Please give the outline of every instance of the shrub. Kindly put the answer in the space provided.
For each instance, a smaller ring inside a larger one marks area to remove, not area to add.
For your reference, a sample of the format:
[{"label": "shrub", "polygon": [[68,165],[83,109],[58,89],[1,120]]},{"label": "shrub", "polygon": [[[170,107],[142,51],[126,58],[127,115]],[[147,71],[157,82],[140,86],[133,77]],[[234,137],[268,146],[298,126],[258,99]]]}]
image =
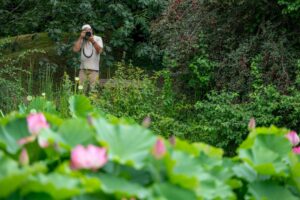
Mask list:
[{"label": "shrub", "polygon": [[185,108],[189,106],[183,101],[176,101],[176,94],[174,93],[173,84],[168,71],[164,71],[158,72],[152,75],[149,75],[141,69],[131,65],[127,65],[123,62],[121,63],[117,63],[117,68],[116,75],[104,85],[104,88],[99,93],[99,95],[92,97],[92,100],[97,107],[103,111],[120,117],[128,117],[132,118],[138,122],[142,122],[147,116],[151,118],[152,122],[151,129],[155,130],[158,133],[166,136],[174,134],[184,136],[185,128],[184,122],[182,122],[189,113]]},{"label": "shrub", "polygon": [[227,93],[223,92],[219,94],[214,92],[209,95],[207,100],[197,102],[195,105],[195,109],[197,113],[196,121],[199,125],[197,131],[188,135],[188,138],[193,141],[204,141],[208,143],[225,149],[225,152],[231,155],[234,154],[235,150],[241,142],[245,139],[247,132],[247,124],[251,117],[251,114],[246,108],[243,104],[239,104],[237,100],[238,96],[236,93]]}]

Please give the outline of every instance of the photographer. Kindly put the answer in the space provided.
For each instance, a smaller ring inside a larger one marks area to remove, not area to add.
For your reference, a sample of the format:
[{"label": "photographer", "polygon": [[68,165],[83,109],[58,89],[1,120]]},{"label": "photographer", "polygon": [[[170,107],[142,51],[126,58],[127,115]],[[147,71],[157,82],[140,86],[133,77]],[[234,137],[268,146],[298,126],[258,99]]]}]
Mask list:
[{"label": "photographer", "polygon": [[87,24],[82,27],[82,31],[79,38],[75,43],[73,47],[73,52],[77,52],[81,51],[81,62],[79,74],[80,84],[83,85],[87,82],[89,83],[92,89],[94,89],[95,85],[99,82],[99,70],[100,54],[102,53],[103,49],[103,42],[101,37],[93,35],[93,31],[90,25]]}]

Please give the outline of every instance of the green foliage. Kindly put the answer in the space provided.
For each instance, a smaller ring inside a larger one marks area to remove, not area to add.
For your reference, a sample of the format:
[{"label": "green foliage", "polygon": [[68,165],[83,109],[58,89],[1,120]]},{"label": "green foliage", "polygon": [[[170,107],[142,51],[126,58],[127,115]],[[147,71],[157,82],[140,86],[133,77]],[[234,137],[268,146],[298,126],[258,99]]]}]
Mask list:
[{"label": "green foliage", "polygon": [[192,133],[186,137],[190,138],[192,141],[196,141],[200,140],[223,148],[227,151],[226,152],[231,154],[234,153],[234,149],[242,142],[246,135],[247,125],[248,122],[251,117],[251,113],[247,110],[246,110],[244,106],[237,103],[237,99],[238,95],[235,93],[226,93],[224,92],[219,94],[215,93],[208,95],[208,99],[204,101],[200,101],[195,104],[195,108],[197,113],[198,113],[196,118],[199,125],[196,130],[197,135]]},{"label": "green foliage", "polygon": [[37,172],[41,172],[45,171],[45,169],[43,165],[37,164],[30,166],[32,167],[28,167],[20,168],[18,162],[17,162],[8,156],[6,155],[1,151],[0,154],[0,161],[1,165],[0,170],[1,174],[0,179],[1,192],[0,193],[0,198],[6,197],[10,194],[12,193],[20,187],[21,187],[25,180],[29,179],[30,176],[36,174]]},{"label": "green foliage", "polygon": [[105,66],[111,66],[113,61],[120,58],[120,50],[125,50],[129,52],[129,58],[139,57],[145,61],[154,60],[147,57],[149,52],[155,52],[147,42],[149,35],[150,23],[164,7],[166,1],[149,0],[119,1],[109,1],[105,0],[99,1],[89,0],[68,2],[59,0],[48,1],[44,0],[36,2],[32,0],[26,1],[19,0],[12,2],[3,0],[0,4],[0,12],[1,14],[0,21],[3,26],[0,32],[0,36],[13,36],[27,33],[47,32],[52,39],[57,43],[57,55],[68,57],[69,67],[75,67],[74,65],[78,63],[73,55],[70,54],[70,48],[73,44],[74,40],[79,36],[80,29],[82,25],[87,23],[91,24],[94,29],[95,33],[104,38],[105,44],[105,58],[103,59]]},{"label": "green foliage", "polygon": [[[54,116],[46,114],[47,120],[50,124],[50,128],[44,130],[37,135],[38,139],[44,138],[50,145],[44,149],[38,146],[35,141],[22,147],[27,149],[30,161],[29,165],[20,165],[18,160],[21,146],[15,151],[8,151],[8,147],[0,145],[0,183],[1,187],[0,198],[7,199],[87,199],[113,199],[132,198],[153,200],[158,199],[176,200],[183,199],[277,199],[300,199],[299,174],[297,168],[300,164],[300,157],[291,151],[292,146],[286,138],[287,129],[280,129],[273,126],[269,128],[254,128],[237,150],[238,154],[234,158],[222,157],[223,150],[201,143],[190,143],[177,138],[171,143],[164,139],[160,138],[165,148],[165,153],[161,159],[156,159],[152,152],[155,147],[155,142],[158,138],[149,130],[136,124],[116,118],[104,118],[93,108],[91,121],[86,120],[84,116],[62,120],[62,124],[53,120]],[[75,170],[70,167],[70,151],[78,144],[86,145],[90,144],[101,145],[108,150],[108,162],[99,170]],[[16,141],[20,138],[28,136],[28,133],[21,136],[19,131],[20,123],[26,121],[26,115],[13,113],[0,119],[0,130],[10,130],[9,134],[17,147]],[[0,132],[1,139],[5,137],[6,132]],[[77,101],[88,101],[84,96]],[[90,137],[86,141],[74,139],[80,139]],[[43,152],[34,157],[35,152]]]},{"label": "green foliage", "polygon": [[209,56],[207,52],[208,48],[204,37],[205,37],[203,33],[200,33],[199,38],[198,53],[191,64],[189,64],[189,67],[192,72],[189,76],[189,82],[188,80],[189,86],[191,86],[197,93],[201,90],[201,94],[197,96],[203,96],[205,95],[207,91],[209,91],[212,86],[214,68],[215,68],[216,64],[210,60]]},{"label": "green foliage", "polygon": [[69,103],[70,107],[71,115],[77,117],[86,117],[88,113],[92,111],[93,108],[92,107],[88,99],[87,99],[82,96],[78,95],[79,96],[71,96],[73,97],[69,99]]},{"label": "green foliage", "polygon": [[78,119],[71,119],[63,122],[60,126],[58,130],[62,139],[62,141],[66,144],[71,147],[74,147],[80,144],[86,145],[92,142],[95,136],[95,135],[90,128],[86,123],[86,120]]},{"label": "green foliage", "polygon": [[20,146],[18,144],[18,140],[20,140],[22,138],[27,137],[30,135],[28,131],[26,120],[20,116],[15,116],[14,119],[9,121],[2,125],[6,125],[0,128],[0,146],[3,148],[8,152],[13,154],[20,150]]},{"label": "green foliage", "polygon": [[[255,0],[251,1],[241,0],[243,1],[182,1],[172,0],[169,4],[164,13],[159,19],[155,21],[152,27],[152,42],[161,49],[161,53],[176,64],[177,79],[181,80],[178,84],[181,89],[181,91],[192,97],[194,96],[198,97],[197,93],[204,94],[208,93],[212,90],[224,90],[239,93],[245,101],[248,95],[252,92],[253,84],[257,84],[253,73],[254,67],[259,70],[261,82],[266,85],[274,85],[282,92],[287,92],[289,88],[295,83],[296,71],[296,64],[299,57],[299,50],[298,46],[299,42],[297,38],[299,23],[298,17],[292,17],[282,14],[283,9],[282,4],[296,8],[299,1],[279,1],[268,2]],[[187,85],[192,84],[193,87],[187,89]],[[298,14],[295,9],[294,15]]]},{"label": "green foliage", "polygon": [[278,0],[278,2],[280,5],[284,5],[285,6],[284,13],[290,14],[291,15],[295,17],[299,17],[299,14],[296,12],[299,11],[300,7],[300,1],[298,0]]},{"label": "green foliage", "polygon": [[103,145],[110,149],[109,155],[113,161],[124,165],[128,165],[138,169],[142,168],[144,164],[150,149],[155,143],[155,137],[149,131],[142,128],[139,126],[130,125],[132,126],[124,125],[109,125],[103,118],[98,120],[94,120],[93,123],[95,127],[97,135],[97,140]]},{"label": "green foliage", "polygon": [[[59,106],[58,108],[62,116],[66,117],[69,115],[68,110],[69,102],[68,102],[70,97],[73,93],[73,89],[74,85],[70,79],[68,74],[65,72],[63,77],[63,81],[60,88],[59,95],[59,100],[58,102]],[[75,88],[74,90],[76,91],[77,84],[76,86],[75,84]]]},{"label": "green foliage", "polygon": [[[178,135],[183,135],[187,127],[183,121],[186,120],[191,111],[187,110],[191,107],[183,101],[178,101],[174,89],[173,83],[170,72],[166,70],[158,72],[152,75],[149,75],[139,68],[123,63],[118,63],[116,74],[109,82],[105,84],[103,90],[99,91],[99,96],[92,96],[91,98],[95,105],[101,110],[107,113],[115,115],[119,117],[129,117],[138,122],[142,122],[147,116],[151,118],[151,129],[162,135],[169,136],[173,134]],[[162,86],[159,86],[160,82]]]},{"label": "green foliage", "polygon": [[36,97],[29,101],[28,105],[27,106],[23,104],[21,108],[20,106],[20,112],[27,113],[27,114],[31,112],[32,111],[41,112],[45,112],[55,114],[57,113],[56,108],[56,106],[52,103],[54,102],[49,101],[44,97]]}]

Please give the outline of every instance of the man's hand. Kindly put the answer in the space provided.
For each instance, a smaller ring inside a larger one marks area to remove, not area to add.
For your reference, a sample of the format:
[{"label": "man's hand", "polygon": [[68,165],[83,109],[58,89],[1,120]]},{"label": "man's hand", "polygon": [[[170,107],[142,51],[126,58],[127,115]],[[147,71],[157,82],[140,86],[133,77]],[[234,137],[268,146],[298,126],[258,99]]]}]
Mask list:
[{"label": "man's hand", "polygon": [[92,43],[94,43],[95,42],[94,37],[93,35],[89,37],[88,40]]},{"label": "man's hand", "polygon": [[79,52],[80,51],[83,40],[84,36],[85,38],[86,32],[87,31],[83,30],[80,35],[80,36],[76,42],[74,43],[73,50],[75,52]]},{"label": "man's hand", "polygon": [[81,32],[80,37],[82,40],[85,36],[87,31],[85,31],[85,30]]},{"label": "man's hand", "polygon": [[99,45],[94,39],[93,34],[91,37],[90,36],[88,40],[93,44],[93,45],[97,52],[97,54],[102,53],[102,49]]}]

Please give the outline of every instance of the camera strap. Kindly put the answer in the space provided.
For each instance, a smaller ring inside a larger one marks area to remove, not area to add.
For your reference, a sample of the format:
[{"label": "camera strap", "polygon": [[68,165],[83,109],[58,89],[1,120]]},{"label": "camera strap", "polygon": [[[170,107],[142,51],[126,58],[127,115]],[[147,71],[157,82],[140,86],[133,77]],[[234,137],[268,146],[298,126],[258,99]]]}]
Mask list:
[{"label": "camera strap", "polygon": [[82,50],[83,51],[83,55],[87,58],[91,58],[93,55],[93,45],[92,47],[92,51],[91,55],[87,56],[89,55],[86,55],[85,51],[85,47],[87,43],[88,42],[84,42]]}]

